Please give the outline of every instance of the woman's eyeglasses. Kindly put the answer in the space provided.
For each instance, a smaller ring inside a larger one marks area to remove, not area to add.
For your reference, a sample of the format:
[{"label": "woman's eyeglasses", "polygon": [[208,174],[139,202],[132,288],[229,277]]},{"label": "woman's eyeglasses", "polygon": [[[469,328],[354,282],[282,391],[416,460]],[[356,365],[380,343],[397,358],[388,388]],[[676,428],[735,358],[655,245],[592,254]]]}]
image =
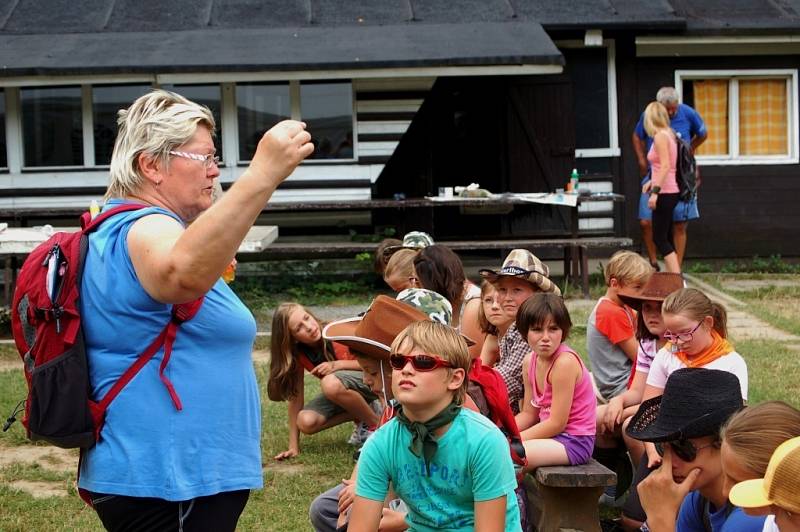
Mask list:
[{"label": "woman's eyeglasses", "polygon": [[701,320],[691,331],[682,333],[675,334],[667,330],[663,335],[665,339],[674,344],[677,342],[688,343],[692,341],[693,335],[697,330],[703,322]]},{"label": "woman's eyeglasses", "polygon": [[698,452],[705,448],[715,446],[717,442],[713,442],[703,446],[697,447],[688,439],[680,439],[667,442],[656,442],[655,445],[656,450],[660,456],[664,457],[665,447],[668,444],[676,456],[685,462],[693,462],[697,457]]},{"label": "woman's eyeglasses", "polygon": [[395,353],[390,355],[389,361],[392,368],[396,370],[402,370],[410,362],[414,370],[424,372],[431,371],[440,368],[452,368],[451,363],[435,356],[424,354],[411,356]]},{"label": "woman's eyeglasses", "polygon": [[169,154],[179,157],[203,162],[206,169],[210,169],[212,165],[219,167],[220,157],[213,154],[206,154],[206,155],[180,151],[169,151]]}]

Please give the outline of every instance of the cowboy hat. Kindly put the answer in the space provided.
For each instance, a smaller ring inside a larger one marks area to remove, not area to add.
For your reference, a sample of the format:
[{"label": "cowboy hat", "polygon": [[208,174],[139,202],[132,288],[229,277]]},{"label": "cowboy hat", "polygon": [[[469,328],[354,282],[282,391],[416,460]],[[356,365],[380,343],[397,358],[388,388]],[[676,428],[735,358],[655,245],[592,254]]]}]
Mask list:
[{"label": "cowboy hat", "polygon": [[672,373],[667,380],[663,395],[642,402],[637,412],[631,419],[626,433],[631,437],[640,441],[662,442],[718,435],[721,427],[734,413],[743,407],[740,382],[735,375],[726,371],[701,368],[683,368]]},{"label": "cowboy hat", "polygon": [[513,276],[527,281],[543,292],[552,292],[561,296],[561,292],[557,285],[549,279],[549,268],[539,259],[529,251],[525,249],[514,249],[509,254],[504,261],[500,270],[496,271],[488,269],[483,269],[479,270],[479,274],[485,279],[492,283],[496,282],[501,276]]},{"label": "cowboy hat", "polygon": [[622,301],[630,307],[638,311],[641,310],[643,301],[656,301],[663,302],[669,294],[684,288],[685,284],[682,275],[678,273],[660,272],[655,272],[649,278],[642,288],[638,290],[628,290],[624,287],[617,293]]}]

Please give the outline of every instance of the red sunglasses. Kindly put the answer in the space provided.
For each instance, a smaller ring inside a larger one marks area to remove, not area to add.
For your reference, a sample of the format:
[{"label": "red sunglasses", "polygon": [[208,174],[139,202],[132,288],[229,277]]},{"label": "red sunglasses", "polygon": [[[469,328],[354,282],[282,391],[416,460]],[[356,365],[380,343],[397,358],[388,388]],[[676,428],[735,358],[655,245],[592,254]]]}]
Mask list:
[{"label": "red sunglasses", "polygon": [[424,372],[431,371],[440,368],[452,368],[451,363],[436,356],[423,354],[411,356],[394,353],[390,355],[389,361],[392,368],[396,370],[401,370],[410,362],[414,370]]}]

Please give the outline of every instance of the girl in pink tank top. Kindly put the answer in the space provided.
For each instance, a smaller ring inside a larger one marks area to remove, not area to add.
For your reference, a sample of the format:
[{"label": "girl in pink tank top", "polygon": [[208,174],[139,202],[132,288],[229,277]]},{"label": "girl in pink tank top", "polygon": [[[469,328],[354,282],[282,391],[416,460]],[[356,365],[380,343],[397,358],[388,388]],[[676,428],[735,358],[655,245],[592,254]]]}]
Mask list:
[{"label": "girl in pink tank top", "polygon": [[520,307],[517,317],[517,327],[521,335],[526,338],[532,350],[523,361],[524,398],[522,409],[516,418],[528,459],[528,470],[547,465],[578,465],[586,463],[591,459],[596,431],[596,402],[589,372],[576,352],[564,343],[572,326],[569,313],[561,297],[551,293],[536,293]]}]

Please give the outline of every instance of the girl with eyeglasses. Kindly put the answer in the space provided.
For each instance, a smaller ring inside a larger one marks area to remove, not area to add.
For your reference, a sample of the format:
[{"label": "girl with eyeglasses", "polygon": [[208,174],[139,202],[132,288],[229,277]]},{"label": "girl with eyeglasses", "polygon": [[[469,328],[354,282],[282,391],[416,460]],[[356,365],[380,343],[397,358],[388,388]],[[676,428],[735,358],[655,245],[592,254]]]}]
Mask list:
[{"label": "girl with eyeglasses", "polygon": [[[663,338],[668,340],[656,354],[647,376],[642,402],[662,394],[668,379],[675,371],[686,367],[724,370],[738,377],[743,401],[747,401],[748,378],[747,365],[727,339],[727,314],[725,308],[717,302],[712,302],[702,291],[692,288],[683,288],[673,292],[665,298],[661,309],[664,326]],[[644,442],[645,455],[636,472],[631,493],[623,508],[623,517],[626,525],[631,526],[645,519],[635,488],[652,470],[662,464],[662,455],[653,443]]]},{"label": "girl with eyeglasses", "polygon": [[587,463],[591,459],[594,446],[596,429],[596,401],[590,374],[577,353],[564,343],[572,326],[571,318],[561,296],[551,293],[537,293],[526,300],[520,308],[516,320],[518,331],[528,342],[532,350],[523,360],[524,397],[521,411],[516,417],[528,460],[527,472],[544,465],[579,465]]}]

